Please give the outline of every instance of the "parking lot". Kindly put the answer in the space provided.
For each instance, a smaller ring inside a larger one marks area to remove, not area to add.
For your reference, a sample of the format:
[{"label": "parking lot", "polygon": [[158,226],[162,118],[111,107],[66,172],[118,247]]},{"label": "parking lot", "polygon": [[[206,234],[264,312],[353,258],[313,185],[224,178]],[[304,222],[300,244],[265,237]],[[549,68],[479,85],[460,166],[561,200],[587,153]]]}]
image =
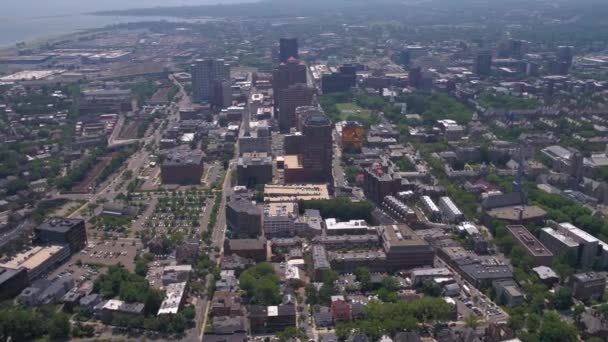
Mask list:
[{"label": "parking lot", "polygon": [[73,257],[73,262],[80,260],[84,264],[102,265],[106,266],[115,265],[119,263],[129,270],[134,272],[134,259],[138,250],[142,248],[141,243],[131,239],[118,239],[120,240],[106,241],[90,241],[87,247]]}]

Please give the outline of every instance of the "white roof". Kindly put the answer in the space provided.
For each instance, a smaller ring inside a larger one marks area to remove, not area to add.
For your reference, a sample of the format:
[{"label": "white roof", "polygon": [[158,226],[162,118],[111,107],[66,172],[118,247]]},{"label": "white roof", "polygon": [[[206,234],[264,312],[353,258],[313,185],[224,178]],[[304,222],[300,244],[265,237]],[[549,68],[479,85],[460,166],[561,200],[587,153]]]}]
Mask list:
[{"label": "white roof", "polygon": [[184,295],[186,287],[186,282],[170,284],[166,287],[166,293],[164,301],[163,301],[157,315],[168,314],[176,314],[178,311]]},{"label": "white roof", "polygon": [[278,316],[278,306],[268,306],[267,308],[267,312],[269,317],[273,317]]},{"label": "white roof", "polygon": [[339,222],[334,218],[330,218],[325,220],[325,223],[328,230],[350,229],[357,228],[367,228],[368,226],[365,220],[352,220],[344,222]]}]

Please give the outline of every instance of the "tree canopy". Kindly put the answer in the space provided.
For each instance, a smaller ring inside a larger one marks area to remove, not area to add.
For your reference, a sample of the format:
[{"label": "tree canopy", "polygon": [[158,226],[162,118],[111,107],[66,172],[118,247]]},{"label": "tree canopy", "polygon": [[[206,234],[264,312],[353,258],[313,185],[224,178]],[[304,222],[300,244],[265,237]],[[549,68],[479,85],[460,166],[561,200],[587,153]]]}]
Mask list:
[{"label": "tree canopy", "polygon": [[251,300],[251,303],[262,305],[275,305],[279,303],[281,299],[279,285],[279,279],[275,273],[273,266],[269,263],[264,262],[258,264],[255,266],[244,271],[239,278],[240,288],[245,292],[245,296]]},{"label": "tree canopy", "polygon": [[440,322],[449,320],[453,309],[452,305],[446,302],[441,298],[423,297],[414,301],[410,302],[382,303],[375,301],[370,302],[365,308],[366,318],[358,321],[338,324],[336,328],[336,334],[341,338],[345,338],[353,331],[364,333],[373,340],[378,340],[381,336],[386,335],[392,336],[398,332],[418,329],[421,324],[433,324]]}]

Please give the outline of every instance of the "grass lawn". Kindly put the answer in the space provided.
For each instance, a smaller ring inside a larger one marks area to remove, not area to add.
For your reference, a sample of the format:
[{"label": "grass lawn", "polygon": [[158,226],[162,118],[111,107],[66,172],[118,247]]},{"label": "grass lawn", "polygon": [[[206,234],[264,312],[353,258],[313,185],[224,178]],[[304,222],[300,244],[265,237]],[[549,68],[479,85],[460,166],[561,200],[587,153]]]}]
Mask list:
[{"label": "grass lawn", "polygon": [[370,119],[371,111],[363,108],[354,103],[337,103],[336,106],[340,115],[340,121],[358,121],[362,123],[365,123],[371,120]]}]

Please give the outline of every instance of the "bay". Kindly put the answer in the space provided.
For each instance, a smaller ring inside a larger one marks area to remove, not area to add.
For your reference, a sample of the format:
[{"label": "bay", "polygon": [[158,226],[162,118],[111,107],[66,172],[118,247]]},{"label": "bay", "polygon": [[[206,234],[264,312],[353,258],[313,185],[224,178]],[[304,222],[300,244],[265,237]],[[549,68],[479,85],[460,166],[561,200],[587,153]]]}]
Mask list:
[{"label": "bay", "polygon": [[156,17],[104,16],[91,15],[92,12],[112,10],[121,10],[135,8],[140,8],[178,6],[191,6],[224,3],[224,4],[245,2],[254,0],[0,0],[0,46],[9,46],[19,42],[26,42],[43,38],[49,38],[82,30],[102,27],[115,24],[143,21],[164,20],[180,21],[180,18]]}]

